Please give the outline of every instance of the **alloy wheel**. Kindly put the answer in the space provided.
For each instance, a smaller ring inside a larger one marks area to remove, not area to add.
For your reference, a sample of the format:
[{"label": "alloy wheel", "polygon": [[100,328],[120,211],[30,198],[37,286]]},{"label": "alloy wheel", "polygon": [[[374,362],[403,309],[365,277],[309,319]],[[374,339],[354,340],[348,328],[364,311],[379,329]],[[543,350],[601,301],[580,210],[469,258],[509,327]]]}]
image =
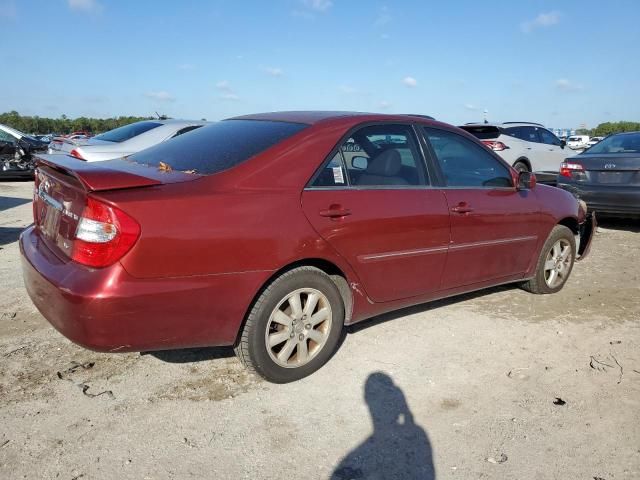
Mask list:
[{"label": "alloy wheel", "polygon": [[546,256],[544,267],[544,276],[546,284],[550,288],[555,288],[561,285],[565,280],[570,271],[572,259],[572,249],[568,240],[564,239],[560,239],[555,243]]},{"label": "alloy wheel", "polygon": [[320,352],[327,342],[332,325],[332,313],[330,303],[327,297],[318,290],[310,288],[302,288],[291,292],[281,300],[271,313],[265,333],[265,344],[270,357],[278,365],[287,368],[298,368],[308,363]]}]

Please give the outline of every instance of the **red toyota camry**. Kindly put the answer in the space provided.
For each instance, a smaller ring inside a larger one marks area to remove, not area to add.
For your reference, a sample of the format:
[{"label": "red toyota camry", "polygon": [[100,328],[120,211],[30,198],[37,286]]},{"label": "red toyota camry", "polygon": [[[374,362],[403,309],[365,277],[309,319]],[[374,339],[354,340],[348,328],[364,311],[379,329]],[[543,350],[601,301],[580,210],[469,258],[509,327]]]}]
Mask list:
[{"label": "red toyota camry", "polygon": [[505,283],[517,282],[533,293],[555,293],[566,283],[575,260],[587,254],[594,222],[583,204],[566,191],[542,185],[528,172],[518,173],[469,134],[457,128],[420,116],[322,112],[285,112],[238,117],[206,126],[124,159],[90,163],[63,156],[42,156],[37,169],[34,199],[34,225],[23,233],[20,240],[26,289],[38,309],[64,335],[81,346],[100,351],[143,351],[202,346],[234,345],[239,358],[250,368],[272,382],[289,382],[308,375],[326,363],[335,349],[344,326],[398,308]]}]

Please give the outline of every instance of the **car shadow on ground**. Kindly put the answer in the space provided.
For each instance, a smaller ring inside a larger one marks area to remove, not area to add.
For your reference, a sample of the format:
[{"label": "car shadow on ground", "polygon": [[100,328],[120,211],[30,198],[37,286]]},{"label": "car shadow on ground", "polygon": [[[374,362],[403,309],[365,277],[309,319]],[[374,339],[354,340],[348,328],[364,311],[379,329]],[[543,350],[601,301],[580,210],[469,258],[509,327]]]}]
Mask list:
[{"label": "car shadow on ground", "polygon": [[330,476],[330,480],[343,480],[377,478],[382,479],[408,479],[435,480],[435,474],[431,444],[425,430],[415,423],[404,394],[388,375],[380,372],[375,372],[368,376],[364,389],[364,398],[369,409],[373,426],[373,433],[364,441],[345,456]]},{"label": "car shadow on ground", "polygon": [[346,329],[349,334],[358,332],[365,329],[390,321],[403,317],[424,312],[431,310],[440,308],[481,297],[518,288],[517,284],[509,284],[486,288],[465,294],[461,294],[446,298],[416,305],[397,310],[376,316],[349,326]]},{"label": "car shadow on ground", "polygon": [[598,227],[603,229],[616,230],[627,231],[635,233],[640,233],[640,218],[633,219],[629,218],[615,217],[607,217],[603,215],[598,215],[597,218]]},{"label": "car shadow on ground", "polygon": [[0,196],[0,211],[8,210],[8,209],[28,203],[29,203],[33,200],[30,198],[26,199],[24,198],[10,197]]},{"label": "car shadow on ground", "polygon": [[207,361],[225,358],[236,356],[232,347],[204,347],[199,348],[179,349],[148,352],[141,352],[141,355],[150,355],[162,361],[169,363],[189,363]]},{"label": "car shadow on ground", "polygon": [[20,235],[24,228],[20,227],[0,227],[0,246],[6,245],[17,241]]},{"label": "car shadow on ground", "polygon": [[[413,306],[376,316],[352,325],[346,326],[332,355],[340,349],[348,334],[353,334],[370,327],[406,316],[431,310],[499,292],[518,288],[514,283],[485,289]],[[235,356],[233,347],[206,347],[145,352],[140,355],[150,355],[162,361],[169,363],[187,363],[207,361],[216,359],[229,358]]]}]

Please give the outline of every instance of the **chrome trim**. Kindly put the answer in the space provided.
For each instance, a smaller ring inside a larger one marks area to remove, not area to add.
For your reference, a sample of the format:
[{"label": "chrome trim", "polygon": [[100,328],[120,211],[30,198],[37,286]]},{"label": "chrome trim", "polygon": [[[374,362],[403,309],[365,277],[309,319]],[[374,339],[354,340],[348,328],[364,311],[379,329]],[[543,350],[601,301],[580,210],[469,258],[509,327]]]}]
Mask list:
[{"label": "chrome trim", "polygon": [[411,256],[424,255],[447,251],[450,247],[445,246],[441,247],[434,247],[422,249],[418,249],[383,253],[357,256],[358,261],[362,263],[366,263],[384,260],[391,258],[407,256]]},{"label": "chrome trim", "polygon": [[450,245],[449,250],[461,250],[473,248],[514,243],[537,240],[538,236],[525,236],[523,237],[518,237],[503,239],[485,241],[464,243],[458,244],[454,244]]}]

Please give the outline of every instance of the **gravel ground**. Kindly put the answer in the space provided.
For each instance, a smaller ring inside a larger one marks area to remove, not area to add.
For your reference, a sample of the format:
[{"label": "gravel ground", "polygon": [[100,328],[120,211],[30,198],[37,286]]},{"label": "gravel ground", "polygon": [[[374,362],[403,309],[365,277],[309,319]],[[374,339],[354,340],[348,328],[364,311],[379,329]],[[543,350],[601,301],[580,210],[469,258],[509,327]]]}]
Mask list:
[{"label": "gravel ground", "polygon": [[577,264],[567,286],[554,296],[535,296],[513,287],[496,288],[379,317],[350,329],[335,357],[317,373],[299,382],[283,386],[271,385],[245,372],[229,349],[199,349],[146,354],[97,354],[74,345],[53,330],[31,304],[22,285],[17,240],[20,231],[31,222],[31,182],[0,182],[0,479],[184,479],[369,478],[508,479],[639,479],[640,471],[640,222],[602,222],[589,259]]}]

